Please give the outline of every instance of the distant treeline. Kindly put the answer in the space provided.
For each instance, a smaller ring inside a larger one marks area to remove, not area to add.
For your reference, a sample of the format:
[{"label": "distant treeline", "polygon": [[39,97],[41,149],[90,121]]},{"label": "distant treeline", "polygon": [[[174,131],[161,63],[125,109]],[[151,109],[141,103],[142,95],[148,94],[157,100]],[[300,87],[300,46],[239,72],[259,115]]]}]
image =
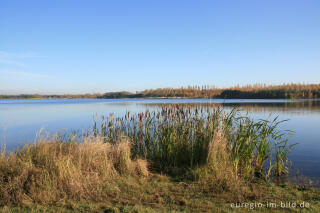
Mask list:
[{"label": "distant treeline", "polygon": [[254,99],[258,98],[275,99],[285,99],[308,98],[320,98],[320,84],[285,84],[283,85],[275,85],[271,86],[261,85],[250,85],[242,87],[237,87],[229,89],[223,90],[220,95],[221,98],[243,98]]},{"label": "distant treeline", "polygon": [[119,92],[110,92],[102,94],[92,94],[70,95],[37,95],[39,94],[31,95],[24,94],[18,95],[0,95],[0,99],[38,99],[43,98],[47,99],[54,98],[98,98],[105,99],[128,98],[212,98],[235,99],[280,99],[313,98],[320,98],[320,84],[291,84],[275,85],[253,84],[255,85],[237,86],[229,88],[217,88],[213,86],[192,86],[177,88],[163,88],[146,90],[134,93],[125,91]]},{"label": "distant treeline", "polygon": [[256,85],[238,86],[234,86],[236,87],[221,89],[223,88],[217,88],[213,86],[192,86],[177,88],[165,88],[146,90],[139,92],[135,93],[123,92],[114,92],[106,93],[98,98],[213,98],[236,99],[284,99],[307,98],[320,98],[320,84],[291,84],[275,85],[271,86],[260,84],[254,84]]},{"label": "distant treeline", "polygon": [[101,96],[101,94],[73,94],[55,95],[49,95],[31,94],[22,94],[18,95],[0,95],[0,99],[64,99],[81,98],[97,98]]}]

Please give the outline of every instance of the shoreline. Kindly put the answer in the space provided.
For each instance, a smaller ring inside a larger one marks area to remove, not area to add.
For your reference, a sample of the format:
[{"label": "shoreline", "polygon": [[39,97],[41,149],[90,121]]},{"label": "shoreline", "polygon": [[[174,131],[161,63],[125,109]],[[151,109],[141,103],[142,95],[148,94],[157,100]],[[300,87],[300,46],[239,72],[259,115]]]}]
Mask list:
[{"label": "shoreline", "polygon": [[15,97],[5,98],[0,97],[0,100],[52,100],[58,100],[85,99],[99,99],[103,100],[103,99],[107,100],[111,100],[120,99],[120,100],[127,99],[135,99],[139,100],[146,99],[157,99],[161,100],[166,99],[177,99],[177,100],[181,99],[186,100],[190,99],[201,100],[306,100],[315,101],[320,100],[320,98],[267,98],[263,97],[259,98],[224,98],[218,97],[212,98],[208,98],[202,97],[204,98],[198,97],[140,97],[134,97],[130,98],[126,97],[112,98],[101,98],[93,97],[95,98],[83,97],[74,97],[68,98],[62,97],[48,98],[44,97],[38,98],[22,98],[14,96]]},{"label": "shoreline", "polygon": [[320,98],[320,84],[285,84],[281,85],[271,85],[267,86],[263,85],[250,85],[225,88],[216,88],[213,86],[192,86],[177,88],[167,88],[149,89],[135,92],[121,91],[101,93],[68,94],[53,94],[49,95],[43,94],[20,94],[12,95],[4,94],[0,95],[0,99],[59,99],[82,98],[114,99],[129,98],[141,98],[146,99],[150,98],[157,99],[214,99],[218,98],[223,99],[315,99]]}]

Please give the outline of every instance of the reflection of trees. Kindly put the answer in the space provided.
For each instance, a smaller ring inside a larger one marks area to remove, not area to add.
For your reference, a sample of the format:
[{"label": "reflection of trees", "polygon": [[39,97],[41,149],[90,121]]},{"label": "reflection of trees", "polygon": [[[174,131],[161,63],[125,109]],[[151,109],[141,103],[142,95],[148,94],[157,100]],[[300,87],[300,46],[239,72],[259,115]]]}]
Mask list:
[{"label": "reflection of trees", "polygon": [[250,112],[277,112],[295,114],[315,113],[319,113],[320,111],[320,101],[315,101],[309,100],[307,101],[288,102],[266,103],[235,103],[229,104],[231,103],[225,103],[224,106],[229,107],[237,107],[243,110]]},{"label": "reflection of trees", "polygon": [[253,112],[277,112],[293,114],[298,114],[320,113],[320,100],[306,100],[305,101],[285,102],[273,102],[265,103],[267,102],[261,103],[263,102],[257,103],[141,103],[148,107],[157,107],[172,106],[191,107],[189,108],[196,107],[218,107],[233,108],[237,108],[244,111]]}]

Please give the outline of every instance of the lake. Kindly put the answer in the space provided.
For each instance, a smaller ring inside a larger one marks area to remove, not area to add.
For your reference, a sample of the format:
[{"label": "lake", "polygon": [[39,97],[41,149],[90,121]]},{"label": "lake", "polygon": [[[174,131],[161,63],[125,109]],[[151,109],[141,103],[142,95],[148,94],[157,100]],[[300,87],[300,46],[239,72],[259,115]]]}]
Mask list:
[{"label": "lake", "polygon": [[238,99],[234,100],[212,99],[122,99],[31,99],[22,100],[0,100],[0,143],[6,145],[7,150],[13,151],[16,147],[24,144],[33,142],[36,134],[42,128],[50,133],[54,133],[58,131],[85,130],[92,127],[94,117],[113,113],[117,116],[122,116],[128,111],[133,112],[141,112],[147,109],[153,110],[157,108],[159,104],[182,103],[215,103],[222,106],[227,110],[237,107],[244,113],[248,112],[248,115],[256,119],[273,118],[278,115],[280,120],[290,119],[281,125],[282,130],[292,130],[296,133],[288,138],[290,143],[298,143],[290,155],[294,168],[306,177],[320,181],[320,100],[252,100]]}]

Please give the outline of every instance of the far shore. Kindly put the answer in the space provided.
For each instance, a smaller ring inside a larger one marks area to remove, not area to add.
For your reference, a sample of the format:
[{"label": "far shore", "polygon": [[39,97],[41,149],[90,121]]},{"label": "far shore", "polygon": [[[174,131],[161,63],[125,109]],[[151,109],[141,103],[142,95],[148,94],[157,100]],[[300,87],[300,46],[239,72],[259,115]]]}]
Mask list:
[{"label": "far shore", "polygon": [[0,95],[0,99],[73,99],[77,98],[96,99],[146,99],[150,98],[155,99],[315,99],[320,98],[320,84],[294,84],[272,85],[269,86],[256,84],[254,85],[250,85],[239,87],[221,88],[217,88],[213,86],[192,86],[177,88],[167,88],[151,89],[133,93],[131,92],[125,91],[90,94],[70,94],[56,95],[34,94],[4,95]]}]

